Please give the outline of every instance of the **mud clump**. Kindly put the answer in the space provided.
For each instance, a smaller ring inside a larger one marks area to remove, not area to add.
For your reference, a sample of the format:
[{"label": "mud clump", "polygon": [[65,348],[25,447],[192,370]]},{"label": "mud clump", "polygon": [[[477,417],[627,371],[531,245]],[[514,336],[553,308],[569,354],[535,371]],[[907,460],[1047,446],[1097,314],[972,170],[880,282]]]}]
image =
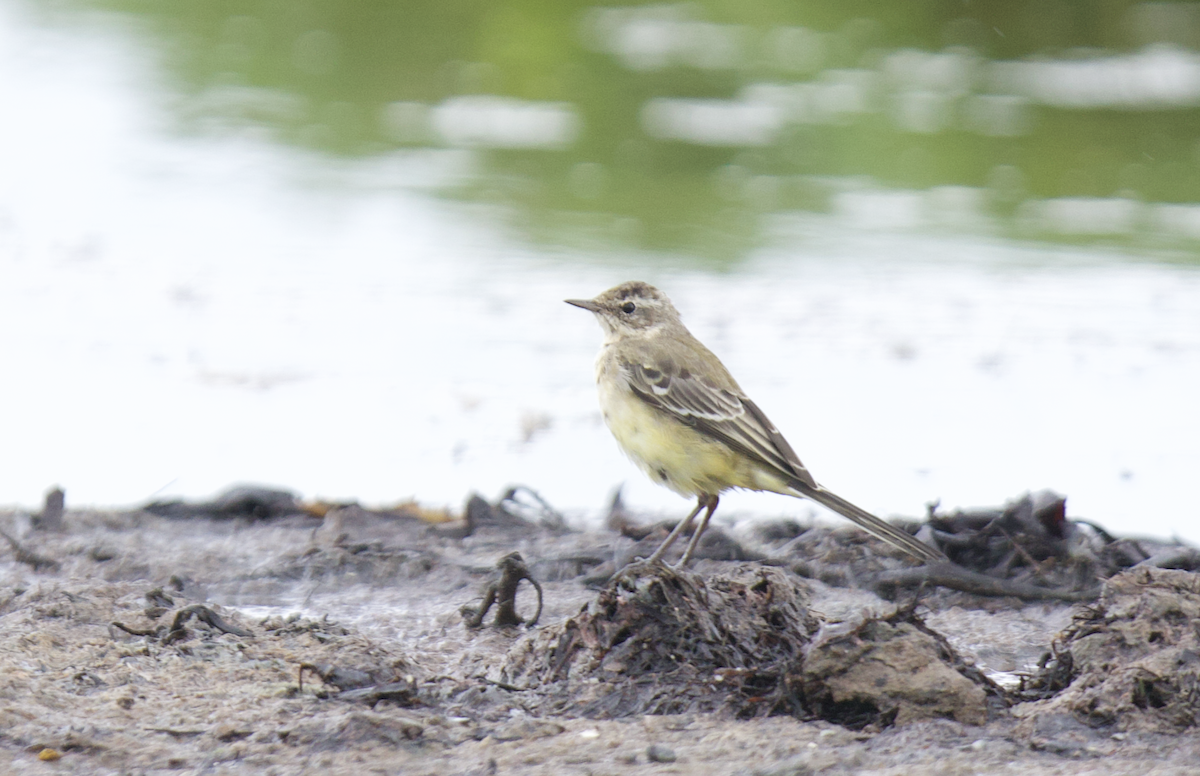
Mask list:
[{"label": "mud clump", "polygon": [[806,701],[815,716],[853,729],[878,728],[937,718],[950,718],[965,724],[982,725],[988,721],[989,706],[1002,707],[1003,691],[975,668],[965,663],[942,636],[933,631],[910,611],[901,611],[887,618],[870,618],[849,630],[836,631],[814,641],[806,652],[803,674]]},{"label": "mud clump", "polygon": [[576,616],[522,640],[510,650],[500,671],[503,682],[539,689],[545,700],[545,710],[603,717],[716,711],[724,707],[739,717],[773,712],[798,701],[788,677],[819,624],[807,607],[809,596],[805,583],[777,569],[747,565],[710,577],[658,567],[636,577],[624,576],[614,581]]},{"label": "mud clump", "polygon": [[1053,653],[1030,683],[1028,693],[1045,699],[1019,706],[1016,713],[1023,718],[1021,733],[1034,736],[1037,717],[1065,714],[1090,727],[1169,734],[1196,727],[1200,711],[1200,574],[1154,568],[1139,568],[1115,576],[1106,582],[1099,603],[1077,615],[1073,624],[1056,639]]},{"label": "mud clump", "polygon": [[570,713],[600,717],[721,711],[740,717],[786,714],[803,719],[819,718],[857,729],[903,724],[940,717],[980,726],[988,721],[990,705],[1001,706],[1002,691],[960,658],[946,640],[926,627],[911,611],[820,630],[821,622],[808,608],[810,597],[806,583],[778,569],[748,565],[708,578],[669,569],[657,569],[613,583],[575,617],[518,642],[505,659],[499,680],[542,696],[544,713]]}]

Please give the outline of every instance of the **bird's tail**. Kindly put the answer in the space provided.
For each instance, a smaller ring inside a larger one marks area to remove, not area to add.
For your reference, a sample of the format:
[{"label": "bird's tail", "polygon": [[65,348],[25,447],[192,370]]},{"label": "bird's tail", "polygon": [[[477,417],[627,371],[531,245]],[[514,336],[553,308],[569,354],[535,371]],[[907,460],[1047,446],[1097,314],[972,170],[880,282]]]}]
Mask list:
[{"label": "bird's tail", "polygon": [[923,562],[938,562],[946,560],[945,556],[936,549],[925,544],[906,532],[888,523],[820,486],[813,487],[801,482],[793,482],[791,488],[794,494],[812,499],[852,521],[871,534]]}]

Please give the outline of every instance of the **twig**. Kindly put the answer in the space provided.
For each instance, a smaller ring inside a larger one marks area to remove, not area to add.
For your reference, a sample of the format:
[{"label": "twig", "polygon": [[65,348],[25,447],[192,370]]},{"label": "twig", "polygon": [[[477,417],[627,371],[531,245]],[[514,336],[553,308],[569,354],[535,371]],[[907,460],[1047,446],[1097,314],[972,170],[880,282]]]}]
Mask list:
[{"label": "twig", "polygon": [[1193,571],[1200,567],[1200,551],[1190,547],[1178,547],[1161,551],[1136,564],[1134,568],[1150,566],[1160,568]]},{"label": "twig", "polygon": [[874,587],[883,591],[925,584],[936,585],[985,596],[1010,596],[1028,600],[1058,600],[1074,602],[1095,600],[1099,593],[1099,586],[1082,592],[1038,587],[1022,583],[998,579],[967,570],[950,563],[940,563],[912,568],[884,571],[874,577]]},{"label": "twig", "polygon": [[0,536],[7,540],[13,549],[14,555],[17,561],[31,566],[35,571],[44,568],[53,568],[59,565],[57,561],[39,555],[27,549],[6,532],[0,530]]},{"label": "twig", "polygon": [[156,637],[162,628],[148,629],[139,629],[128,626],[118,621],[114,621],[110,623],[110,628],[117,628],[129,634],[137,636],[143,636]]},{"label": "twig", "polygon": [[172,643],[185,637],[186,631],[184,627],[187,621],[193,617],[202,622],[222,632],[243,637],[249,637],[253,635],[251,632],[228,623],[205,605],[195,604],[183,608],[177,611],[169,631],[161,642],[165,645]]},{"label": "twig", "polygon": [[538,601],[537,610],[526,625],[532,626],[538,621],[543,609],[543,590],[539,582],[533,578],[521,555],[516,551],[503,557],[497,565],[500,571],[499,579],[489,584],[485,590],[482,606],[477,610],[470,606],[464,606],[459,610],[467,619],[466,625],[471,628],[481,627],[485,616],[493,604],[497,605],[497,612],[494,622],[497,627],[514,626],[527,622],[516,612],[516,594],[521,579],[527,579],[535,588]]}]

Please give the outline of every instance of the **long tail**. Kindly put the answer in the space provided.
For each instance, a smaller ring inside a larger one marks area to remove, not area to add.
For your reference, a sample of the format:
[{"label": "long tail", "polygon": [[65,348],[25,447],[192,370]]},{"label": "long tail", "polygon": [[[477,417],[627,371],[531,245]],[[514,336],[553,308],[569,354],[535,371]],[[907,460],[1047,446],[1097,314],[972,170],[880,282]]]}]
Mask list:
[{"label": "long tail", "polygon": [[906,532],[890,524],[819,486],[813,487],[801,482],[793,482],[791,487],[795,495],[810,498],[854,522],[869,533],[923,562],[938,562],[946,560],[945,556],[937,550],[921,542]]}]

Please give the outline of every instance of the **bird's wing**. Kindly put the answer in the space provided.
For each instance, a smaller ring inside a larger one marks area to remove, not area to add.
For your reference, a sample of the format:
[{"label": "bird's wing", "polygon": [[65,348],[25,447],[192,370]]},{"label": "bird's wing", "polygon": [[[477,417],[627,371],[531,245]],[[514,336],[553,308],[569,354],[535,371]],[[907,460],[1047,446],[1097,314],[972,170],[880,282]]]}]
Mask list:
[{"label": "bird's wing", "polygon": [[777,471],[789,481],[793,495],[811,498],[856,523],[870,533],[922,561],[933,562],[946,560],[939,551],[924,544],[903,530],[889,524],[818,485],[785,439],[759,408],[739,391],[714,385],[671,363],[652,366],[634,362],[621,362],[621,370],[635,394],[655,408]]},{"label": "bird's wing", "polygon": [[794,480],[815,487],[816,483],[786,440],[765,415],[752,401],[738,391],[720,387],[673,364],[648,365],[634,362],[623,362],[620,367],[634,393],[653,407],[755,459],[766,467],[776,470],[788,480]]}]

